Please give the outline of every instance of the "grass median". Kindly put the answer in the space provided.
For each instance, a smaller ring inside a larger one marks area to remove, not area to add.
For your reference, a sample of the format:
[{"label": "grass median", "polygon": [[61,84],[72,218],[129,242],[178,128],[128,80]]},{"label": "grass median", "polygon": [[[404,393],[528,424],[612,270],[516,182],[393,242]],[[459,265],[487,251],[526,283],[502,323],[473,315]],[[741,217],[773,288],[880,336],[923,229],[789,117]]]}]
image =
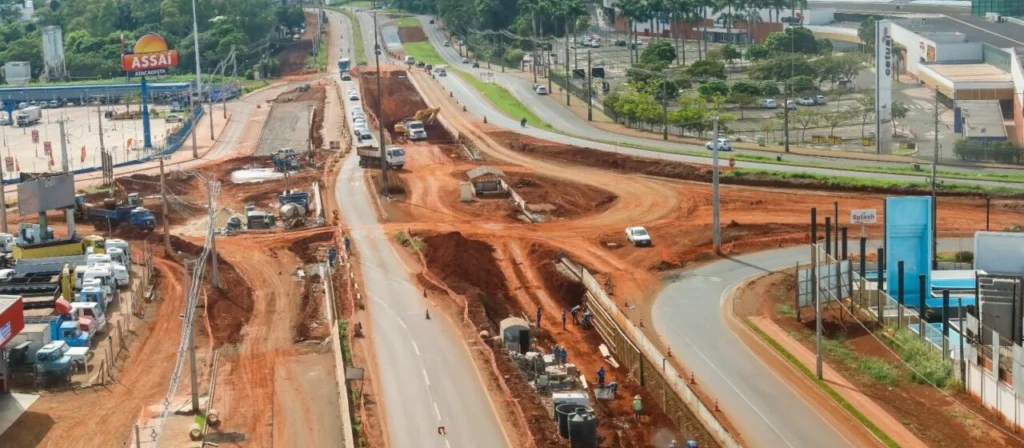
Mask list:
[{"label": "grass median", "polygon": [[876,437],[886,446],[890,448],[900,448],[900,445],[830,386],[818,378],[792,354],[781,345],[748,319],[743,319],[744,324],[776,352],[817,386]]}]

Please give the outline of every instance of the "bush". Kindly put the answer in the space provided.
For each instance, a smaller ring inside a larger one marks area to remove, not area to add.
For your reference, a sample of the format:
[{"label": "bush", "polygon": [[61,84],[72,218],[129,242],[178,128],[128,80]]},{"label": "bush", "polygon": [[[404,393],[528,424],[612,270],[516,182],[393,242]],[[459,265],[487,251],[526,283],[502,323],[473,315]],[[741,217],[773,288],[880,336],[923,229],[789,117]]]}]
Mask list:
[{"label": "bush", "polygon": [[972,251],[960,251],[955,253],[954,261],[960,263],[973,263],[974,256]]},{"label": "bush", "polygon": [[764,81],[759,84],[760,90],[762,95],[769,96],[774,96],[780,94],[780,90],[776,81],[772,81]]},{"label": "bush", "polygon": [[513,66],[519,66],[522,60],[526,53],[520,49],[512,49],[505,52],[504,58],[505,62]]},{"label": "bush", "polygon": [[955,153],[961,160],[970,161],[989,161],[1003,163],[1010,163],[1019,164],[1024,153],[1024,148],[1009,142],[989,142],[966,139],[956,141],[955,148]]},{"label": "bush", "polygon": [[940,352],[932,347],[930,343],[922,340],[920,336],[908,330],[904,329],[897,332],[894,336],[896,347],[901,359],[911,368],[910,379],[918,384],[931,384],[941,388],[957,383],[952,364],[944,361]]}]

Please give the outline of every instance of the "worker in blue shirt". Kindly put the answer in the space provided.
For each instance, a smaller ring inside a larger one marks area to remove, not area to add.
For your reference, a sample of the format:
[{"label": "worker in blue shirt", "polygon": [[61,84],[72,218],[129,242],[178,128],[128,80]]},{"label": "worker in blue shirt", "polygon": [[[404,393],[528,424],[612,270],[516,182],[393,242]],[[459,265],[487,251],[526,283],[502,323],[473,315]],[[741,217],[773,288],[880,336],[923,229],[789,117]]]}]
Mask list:
[{"label": "worker in blue shirt", "polygon": [[605,369],[602,365],[598,370],[597,372],[598,386],[599,388],[603,388],[605,384],[605,373],[606,375]]}]

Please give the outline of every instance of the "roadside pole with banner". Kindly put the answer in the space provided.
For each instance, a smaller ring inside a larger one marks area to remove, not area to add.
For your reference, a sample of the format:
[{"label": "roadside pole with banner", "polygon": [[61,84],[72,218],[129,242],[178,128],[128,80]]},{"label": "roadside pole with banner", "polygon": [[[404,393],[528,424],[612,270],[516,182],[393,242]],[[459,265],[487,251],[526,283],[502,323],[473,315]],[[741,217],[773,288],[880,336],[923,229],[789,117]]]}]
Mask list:
[{"label": "roadside pole with banner", "polygon": [[866,224],[875,224],[877,221],[877,211],[874,209],[862,209],[858,210],[851,210],[851,215],[850,222],[853,224],[861,224],[861,236],[866,238],[866,232],[865,228]]}]

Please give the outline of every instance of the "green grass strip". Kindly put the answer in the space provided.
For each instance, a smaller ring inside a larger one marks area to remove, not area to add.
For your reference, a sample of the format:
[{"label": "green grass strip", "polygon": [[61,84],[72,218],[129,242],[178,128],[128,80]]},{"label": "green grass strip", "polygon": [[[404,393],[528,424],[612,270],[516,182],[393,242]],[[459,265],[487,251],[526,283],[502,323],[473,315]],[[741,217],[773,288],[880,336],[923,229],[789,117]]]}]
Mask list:
[{"label": "green grass strip", "polygon": [[[854,188],[858,189],[869,188],[900,190],[914,189],[918,191],[929,191],[929,184],[921,182],[839,176],[801,172],[779,172],[765,169],[739,168],[723,173],[721,177],[738,179],[751,174],[783,180],[810,180],[823,183],[825,187],[838,188]],[[1002,187],[995,187],[960,184],[948,184],[940,187],[940,193],[953,193],[983,195],[988,194],[995,196],[1018,196],[1024,194],[1024,188]]]},{"label": "green grass strip", "polygon": [[424,62],[425,64],[440,65],[446,64],[445,60],[437,53],[430,41],[423,41],[421,42],[403,42],[402,45],[405,54],[414,57],[418,61]]},{"label": "green grass strip", "polygon": [[553,131],[555,130],[551,125],[543,121],[524,105],[510,92],[504,88],[496,84],[484,82],[472,74],[464,72],[460,70],[451,70],[471,85],[500,110],[504,114],[514,119],[526,118],[530,126]]},{"label": "green grass strip", "polygon": [[307,67],[320,71],[326,71],[328,47],[327,46],[326,39],[321,39],[317,49],[315,57],[307,62]]},{"label": "green grass strip", "polygon": [[831,398],[887,446],[891,448],[900,448],[899,444],[890,437],[824,381],[820,380],[792,354],[766,333],[746,318],[742,321],[749,328],[806,377],[810,379]]},{"label": "green grass strip", "polygon": [[410,16],[411,17],[404,17],[394,21],[391,23],[395,26],[402,27],[419,27],[420,25],[418,18]]}]

